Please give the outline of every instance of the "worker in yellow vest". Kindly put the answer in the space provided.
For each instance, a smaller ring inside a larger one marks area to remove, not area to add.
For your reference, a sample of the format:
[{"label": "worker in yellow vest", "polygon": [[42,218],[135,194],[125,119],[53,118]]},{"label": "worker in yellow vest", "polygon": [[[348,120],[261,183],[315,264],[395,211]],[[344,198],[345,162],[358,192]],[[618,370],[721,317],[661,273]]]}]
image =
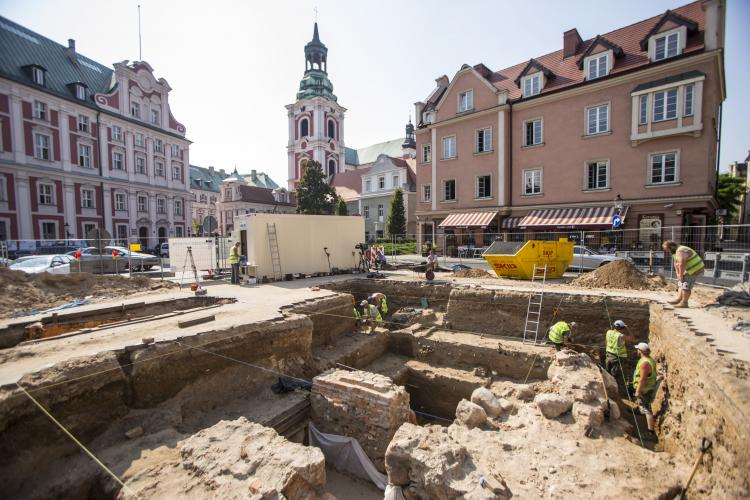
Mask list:
[{"label": "worker in yellow vest", "polygon": [[367,300],[370,304],[374,304],[380,311],[385,316],[388,312],[387,298],[385,294],[377,292],[369,296]]},{"label": "worker in yellow vest", "polygon": [[616,320],[613,324],[613,328],[607,331],[605,335],[606,350],[605,365],[605,369],[612,375],[617,378],[621,373],[620,367],[627,358],[626,342],[635,342],[635,337],[631,334],[625,332],[628,328],[622,320]]},{"label": "worker in yellow vest", "polygon": [[564,347],[569,347],[571,337],[575,331],[577,324],[574,322],[559,321],[550,327],[547,332],[548,340],[554,345],[556,350],[560,350]]},{"label": "worker in yellow vest", "polygon": [[675,241],[668,240],[663,242],[662,248],[665,252],[669,252],[673,257],[673,263],[676,274],[679,293],[677,298],[669,302],[679,308],[687,308],[689,298],[697,276],[704,270],[704,262],[695,250],[685,245],[678,245]]},{"label": "worker in yellow vest", "polygon": [[640,358],[636,366],[633,376],[633,382],[632,386],[641,414],[645,415],[649,432],[653,437],[654,429],[655,419],[651,409],[656,390],[656,362],[650,355],[650,346],[646,343],[642,342],[635,345],[635,349],[639,352]]},{"label": "worker in yellow vest", "polygon": [[382,317],[379,310],[375,305],[371,304],[366,300],[363,300],[360,304],[363,309],[362,319],[366,321],[370,326],[370,332],[373,332],[376,326],[382,325],[383,321]]},{"label": "worker in yellow vest", "polygon": [[229,261],[231,268],[231,284],[240,284],[239,272],[240,252],[240,242],[237,240],[230,250]]}]

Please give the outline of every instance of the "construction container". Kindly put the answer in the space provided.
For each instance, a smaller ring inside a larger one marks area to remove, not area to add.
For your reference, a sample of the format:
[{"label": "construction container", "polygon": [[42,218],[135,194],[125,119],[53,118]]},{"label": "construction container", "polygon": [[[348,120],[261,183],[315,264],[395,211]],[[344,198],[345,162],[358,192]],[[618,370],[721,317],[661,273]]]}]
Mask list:
[{"label": "construction container", "polygon": [[[547,264],[546,278],[561,278],[573,259],[573,252],[574,242],[561,238],[557,241],[529,240],[525,242],[510,242],[496,241],[482,254],[493,269],[498,277],[507,277],[528,280],[532,279],[535,266],[539,268]],[[542,275],[538,271],[538,276]]]}]

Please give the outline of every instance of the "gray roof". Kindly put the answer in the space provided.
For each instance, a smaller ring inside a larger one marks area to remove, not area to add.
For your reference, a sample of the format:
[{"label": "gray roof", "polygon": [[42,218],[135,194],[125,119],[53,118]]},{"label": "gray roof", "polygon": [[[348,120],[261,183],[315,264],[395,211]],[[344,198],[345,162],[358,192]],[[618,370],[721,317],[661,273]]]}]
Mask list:
[{"label": "gray roof", "polygon": [[279,185],[272,180],[266,173],[262,172],[256,173],[254,180],[252,174],[243,174],[244,180],[251,186],[273,189],[278,189]]},{"label": "gray roof", "polygon": [[675,83],[693,78],[705,76],[705,74],[696,70],[670,76],[656,80],[640,84],[635,87],[632,92],[636,92],[668,84]]},{"label": "gray roof", "polygon": [[75,54],[77,65],[68,55],[68,47],[62,45],[38,34],[4,17],[0,17],[0,76],[31,86],[37,86],[33,83],[28,66],[35,65],[42,66],[46,70],[44,91],[70,99],[75,99],[75,89],[71,84],[79,82],[85,84],[88,90],[86,103],[94,107],[93,93],[106,93],[111,90],[113,79],[113,70],[94,61],[78,53]]},{"label": "gray roof", "polygon": [[364,165],[374,163],[381,153],[394,158],[401,158],[403,155],[402,147],[403,139],[399,138],[385,142],[376,144],[356,150],[351,148],[345,148],[345,163],[348,165]]},{"label": "gray roof", "polygon": [[194,165],[190,165],[190,185],[191,189],[197,189],[216,192],[220,192],[220,188],[221,182],[229,175],[225,173],[223,175],[217,170],[211,170],[207,168]]}]

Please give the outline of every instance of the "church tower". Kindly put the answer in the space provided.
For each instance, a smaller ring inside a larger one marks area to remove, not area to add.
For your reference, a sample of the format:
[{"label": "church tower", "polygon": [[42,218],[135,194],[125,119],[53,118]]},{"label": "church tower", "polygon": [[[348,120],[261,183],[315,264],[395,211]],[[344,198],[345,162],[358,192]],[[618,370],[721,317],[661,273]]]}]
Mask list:
[{"label": "church tower", "polygon": [[344,127],[344,117],[346,109],[339,105],[327,73],[327,48],[320,40],[316,21],[312,40],[305,45],[305,70],[294,104],[287,105],[289,138],[288,145],[288,188],[295,191],[303,172],[303,165],[308,160],[318,161],[329,178],[345,169]]}]

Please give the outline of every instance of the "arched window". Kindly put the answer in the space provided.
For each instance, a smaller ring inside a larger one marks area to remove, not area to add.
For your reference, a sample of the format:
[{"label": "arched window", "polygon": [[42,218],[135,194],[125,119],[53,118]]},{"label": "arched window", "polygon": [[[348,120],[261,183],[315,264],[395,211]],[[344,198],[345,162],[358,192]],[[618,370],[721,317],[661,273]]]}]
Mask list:
[{"label": "arched window", "polygon": [[327,125],[327,136],[330,138],[335,139],[335,124],[334,120],[328,120]]},{"label": "arched window", "polygon": [[334,160],[333,159],[329,159],[328,164],[328,176],[331,176],[335,174],[336,170],[336,164]]},{"label": "arched window", "polygon": [[303,118],[300,122],[300,137],[305,137],[309,135],[309,121],[307,118]]}]

